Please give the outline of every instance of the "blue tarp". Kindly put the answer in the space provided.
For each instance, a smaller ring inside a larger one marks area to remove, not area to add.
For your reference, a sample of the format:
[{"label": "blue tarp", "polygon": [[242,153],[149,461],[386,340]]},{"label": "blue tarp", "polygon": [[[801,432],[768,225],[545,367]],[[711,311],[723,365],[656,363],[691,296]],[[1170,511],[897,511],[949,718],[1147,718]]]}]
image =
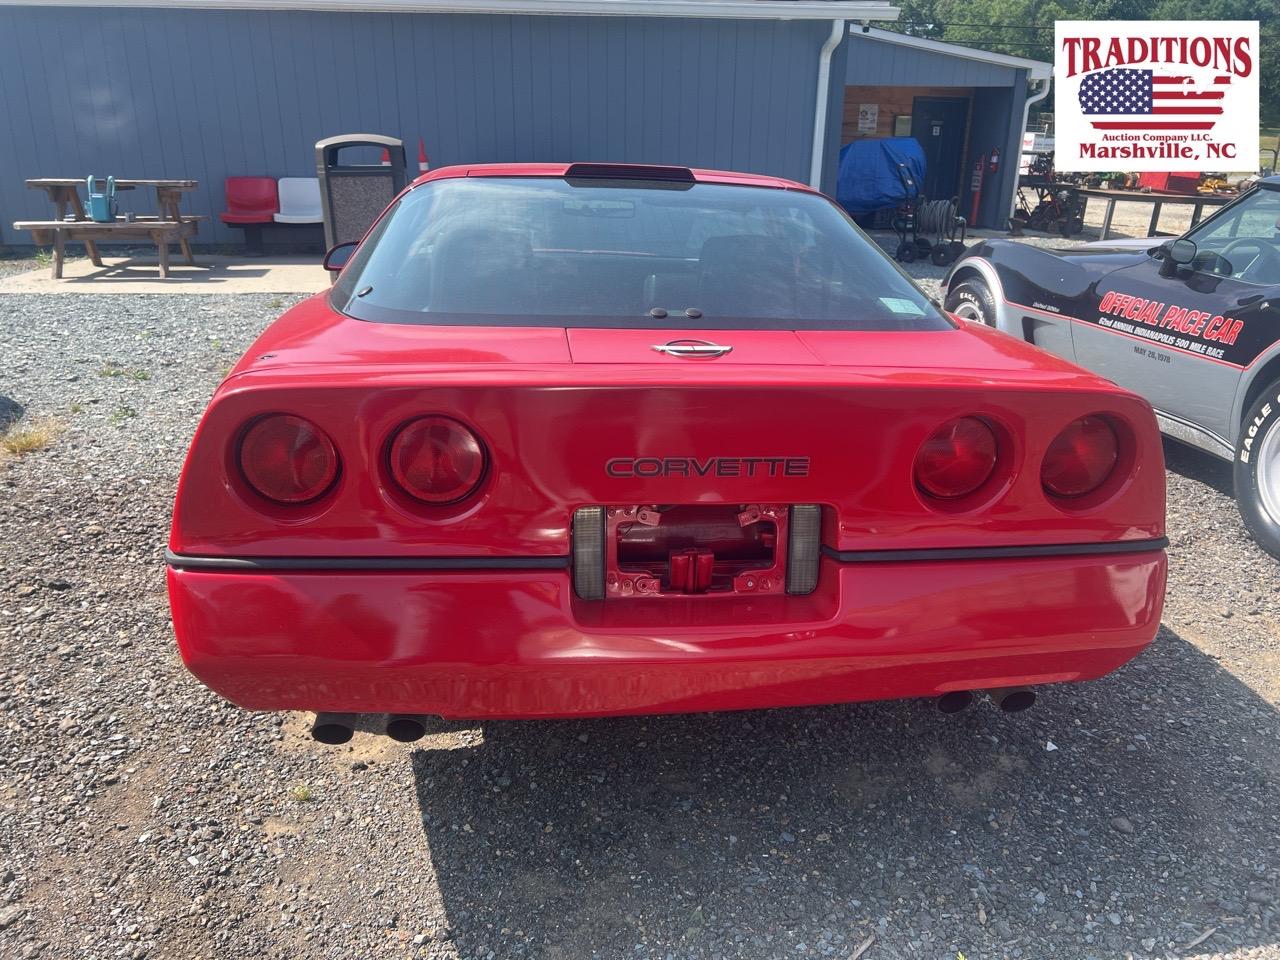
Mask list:
[{"label": "blue tarp", "polygon": [[862,215],[915,198],[920,193],[925,173],[925,159],[923,149],[916,139],[909,137],[886,138],[858,140],[845,145],[840,150],[836,200],[853,216]]}]

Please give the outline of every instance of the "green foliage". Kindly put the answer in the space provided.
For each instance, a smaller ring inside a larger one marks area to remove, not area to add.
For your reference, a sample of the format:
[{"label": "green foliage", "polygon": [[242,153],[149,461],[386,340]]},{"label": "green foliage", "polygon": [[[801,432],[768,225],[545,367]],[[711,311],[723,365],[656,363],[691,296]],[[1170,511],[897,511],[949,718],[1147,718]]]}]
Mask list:
[{"label": "green foliage", "polygon": [[885,24],[888,28],[915,35],[1038,60],[1053,61],[1054,20],[1259,20],[1261,29],[1260,70],[1262,117],[1264,123],[1280,122],[1280,0],[1074,0],[902,0],[899,24]]},{"label": "green foliage", "polygon": [[126,422],[138,416],[138,411],[130,406],[126,405],[122,405],[109,415],[109,421],[116,426],[121,426]]}]

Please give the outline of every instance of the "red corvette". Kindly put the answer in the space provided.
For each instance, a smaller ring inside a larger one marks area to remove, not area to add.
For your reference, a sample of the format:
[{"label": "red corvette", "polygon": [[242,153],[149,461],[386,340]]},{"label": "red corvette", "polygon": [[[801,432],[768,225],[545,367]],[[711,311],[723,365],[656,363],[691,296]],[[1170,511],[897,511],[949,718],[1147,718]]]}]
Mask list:
[{"label": "red corvette", "polygon": [[167,566],[178,647],[192,673],[246,709],[319,711],[316,737],[341,743],[361,712],[389,715],[392,736],[421,736],[420,717],[529,718],[716,710],[932,696],[955,710],[985,689],[1008,710],[1029,706],[1035,685],[1098,678],[1131,659],[1152,640],[1160,618],[1166,572],[1163,457],[1152,409],[1140,398],[1023,342],[943,315],[829,200],[796,182],[672,167],[578,164],[456,167],[431,171],[398,197],[360,243],[330,251],[331,269],[349,256],[332,290],[294,307],[268,329],[218,388],[193,441],[178,490]]}]

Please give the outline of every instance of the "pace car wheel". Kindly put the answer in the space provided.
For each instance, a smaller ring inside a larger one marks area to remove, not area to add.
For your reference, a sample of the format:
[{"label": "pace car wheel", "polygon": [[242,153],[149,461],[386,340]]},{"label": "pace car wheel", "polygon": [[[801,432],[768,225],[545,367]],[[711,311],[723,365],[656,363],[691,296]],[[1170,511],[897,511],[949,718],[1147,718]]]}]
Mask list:
[{"label": "pace car wheel", "polygon": [[966,320],[975,320],[994,327],[996,322],[996,306],[995,299],[986,283],[977,277],[960,282],[947,295],[944,306],[946,310]]},{"label": "pace car wheel", "polygon": [[1280,558],[1280,379],[1266,387],[1247,414],[1235,456],[1234,481],[1237,502],[1244,522],[1255,541],[1271,555]]}]

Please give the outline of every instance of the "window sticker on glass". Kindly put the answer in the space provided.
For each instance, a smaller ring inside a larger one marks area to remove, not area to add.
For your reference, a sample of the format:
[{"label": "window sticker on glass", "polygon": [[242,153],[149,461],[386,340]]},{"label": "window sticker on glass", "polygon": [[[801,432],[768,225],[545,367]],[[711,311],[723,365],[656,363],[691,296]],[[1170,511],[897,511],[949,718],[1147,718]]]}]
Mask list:
[{"label": "window sticker on glass", "polygon": [[918,316],[924,316],[924,311],[917,304],[908,299],[898,298],[880,297],[880,301],[887,309],[896,314],[904,314]]}]

